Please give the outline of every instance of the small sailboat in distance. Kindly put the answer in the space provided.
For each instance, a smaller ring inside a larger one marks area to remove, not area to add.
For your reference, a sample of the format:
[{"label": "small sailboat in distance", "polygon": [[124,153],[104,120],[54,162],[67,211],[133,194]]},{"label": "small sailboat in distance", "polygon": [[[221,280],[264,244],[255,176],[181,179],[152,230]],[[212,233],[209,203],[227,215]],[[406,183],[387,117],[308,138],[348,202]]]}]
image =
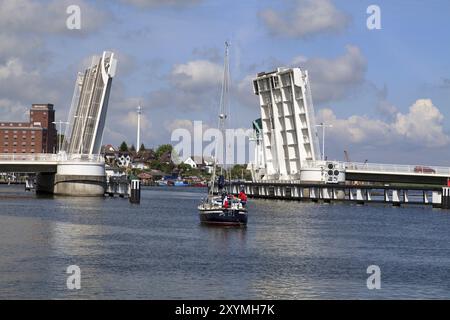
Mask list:
[{"label": "small sailboat in distance", "polygon": [[[215,156],[211,178],[209,185],[208,195],[198,207],[200,219],[201,223],[218,225],[237,226],[242,226],[247,224],[247,216],[246,199],[242,202],[242,198],[238,198],[228,192],[226,185],[226,180],[223,174],[227,175],[227,169],[225,165],[226,161],[224,161],[224,166],[221,167],[221,174],[217,180],[217,195],[214,194],[216,182],[217,158],[217,152],[218,146],[216,141]],[[226,121],[228,117],[229,107],[229,101],[228,97],[229,91],[229,43],[225,41],[225,47],[224,70],[220,103],[219,122],[218,126],[225,140],[225,135]]]}]

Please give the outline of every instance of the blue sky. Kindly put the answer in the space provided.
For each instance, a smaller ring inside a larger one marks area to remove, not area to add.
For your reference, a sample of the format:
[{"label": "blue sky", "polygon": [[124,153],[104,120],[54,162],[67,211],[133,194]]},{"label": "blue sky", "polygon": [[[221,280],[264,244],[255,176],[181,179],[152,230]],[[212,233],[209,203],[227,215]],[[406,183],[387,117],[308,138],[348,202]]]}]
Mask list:
[{"label": "blue sky", "polygon": [[[148,146],[169,142],[172,128],[189,125],[190,121],[203,120],[209,125],[215,125],[224,40],[231,41],[231,57],[233,126],[241,128],[250,127],[251,121],[259,116],[258,100],[251,91],[251,77],[258,72],[270,70],[277,66],[296,66],[309,69],[317,118],[334,124],[327,138],[328,158],[343,159],[343,149],[349,150],[352,160],[360,161],[449,165],[450,154],[450,2],[443,0],[420,1],[416,0],[377,1],[347,0],[220,1],[216,0],[119,0],[115,1],[61,0],[0,0],[0,115],[3,119],[24,117],[31,102],[54,102],[58,118],[65,120],[73,91],[76,74],[91,55],[112,49],[119,57],[118,72],[114,80],[104,141],[117,145],[123,140],[135,141],[134,111],[140,101],[144,108],[143,142]],[[82,30],[67,30],[65,8],[71,3],[81,7]],[[367,6],[377,4],[381,10],[381,30],[367,30]]]}]

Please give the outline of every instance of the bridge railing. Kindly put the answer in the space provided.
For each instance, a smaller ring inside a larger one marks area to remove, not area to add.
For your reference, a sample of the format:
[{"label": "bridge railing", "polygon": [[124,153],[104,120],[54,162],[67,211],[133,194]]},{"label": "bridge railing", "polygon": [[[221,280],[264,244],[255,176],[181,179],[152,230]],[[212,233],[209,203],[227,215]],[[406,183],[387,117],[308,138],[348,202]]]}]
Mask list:
[{"label": "bridge railing", "polygon": [[384,164],[366,163],[344,162],[343,164],[347,170],[368,171],[366,172],[373,171],[371,172],[402,173],[421,174],[432,175],[434,174],[439,175],[450,175],[450,168],[446,167],[431,166],[419,165],[404,165]]},{"label": "bridge railing", "polygon": [[[367,172],[392,173],[407,173],[419,175],[421,174],[428,175],[445,175],[450,176],[450,168],[448,167],[431,166],[421,165],[405,165],[387,164],[367,163],[349,162],[331,161],[327,162],[337,163],[340,168],[347,170],[351,170]],[[301,164],[303,168],[317,168],[325,165],[326,161],[317,160],[319,161],[305,161]]]},{"label": "bridge railing", "polygon": [[64,154],[59,154],[58,162],[59,161],[74,161],[93,162],[104,162],[104,158],[102,155],[84,154],[68,154],[62,153]]},{"label": "bridge railing", "polygon": [[20,161],[29,162],[33,161],[42,162],[47,162],[70,161],[76,161],[91,162],[100,163],[105,161],[102,155],[77,154],[69,154],[63,153],[57,154],[41,153],[33,154],[11,153],[6,154],[0,154],[0,161]]}]

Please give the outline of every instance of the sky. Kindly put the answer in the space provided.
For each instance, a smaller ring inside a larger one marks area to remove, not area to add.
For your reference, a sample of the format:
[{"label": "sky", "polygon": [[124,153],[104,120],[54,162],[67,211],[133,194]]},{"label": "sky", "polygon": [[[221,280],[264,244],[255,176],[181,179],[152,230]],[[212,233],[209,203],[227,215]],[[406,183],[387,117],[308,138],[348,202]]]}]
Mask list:
[{"label": "sky", "polygon": [[[309,71],[317,121],[333,125],[326,132],[326,154],[329,159],[343,160],[346,149],[352,161],[411,164],[450,165],[450,2],[446,0],[398,0],[392,1],[370,0],[245,0],[22,0],[0,0],[0,120],[26,120],[31,103],[54,103],[57,120],[67,120],[77,72],[86,67],[90,56],[109,49],[118,56],[117,74],[113,82],[103,143],[118,145],[124,140],[133,143],[136,139],[136,109],[139,103],[143,108],[141,141],[148,147],[170,142],[171,132],[180,127],[190,128],[193,121],[203,121],[206,126],[216,126],[222,73],[224,41],[230,42],[232,128],[251,128],[251,121],[261,116],[258,101],[252,90],[252,78],[259,72],[272,70],[277,67],[300,67]],[[81,28],[72,30],[66,27],[66,8],[71,5],[79,5],[81,12]],[[370,30],[367,26],[367,8],[373,3],[380,8],[381,29]]]}]

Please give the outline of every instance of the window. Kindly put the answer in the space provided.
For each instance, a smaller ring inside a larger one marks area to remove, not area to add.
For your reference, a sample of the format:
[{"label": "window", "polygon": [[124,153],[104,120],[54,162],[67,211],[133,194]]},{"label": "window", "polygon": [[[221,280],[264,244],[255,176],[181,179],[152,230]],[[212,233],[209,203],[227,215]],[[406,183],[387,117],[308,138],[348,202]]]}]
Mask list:
[{"label": "window", "polygon": [[274,88],[278,88],[279,86],[279,81],[278,76],[275,76],[274,78],[273,76],[273,80]]},{"label": "window", "polygon": [[254,80],[253,83],[255,95],[256,94],[260,93],[259,92],[258,88],[258,84],[257,80]]},{"label": "window", "polygon": [[10,144],[8,142],[4,142],[4,146],[8,146]]}]

